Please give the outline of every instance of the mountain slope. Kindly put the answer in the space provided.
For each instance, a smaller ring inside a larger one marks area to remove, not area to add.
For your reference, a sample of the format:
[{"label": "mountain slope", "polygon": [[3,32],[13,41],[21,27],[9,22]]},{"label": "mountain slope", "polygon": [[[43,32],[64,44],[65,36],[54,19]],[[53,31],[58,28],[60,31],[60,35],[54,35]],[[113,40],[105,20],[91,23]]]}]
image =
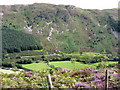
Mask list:
[{"label": "mountain slope", "polygon": [[95,51],[100,52],[104,50],[108,52],[113,52],[117,50],[118,43],[118,39],[117,35],[120,31],[118,27],[118,13],[117,9],[101,10],[93,10],[77,8],[78,7],[67,5],[61,5],[43,4],[39,4],[35,3],[37,4],[27,5],[22,5],[4,6],[0,6],[5,9],[3,9],[3,23],[2,27],[17,30],[34,35],[37,35],[40,39],[42,43],[44,49],[45,49],[52,52],[53,51],[59,51],[67,52],[90,51]]}]

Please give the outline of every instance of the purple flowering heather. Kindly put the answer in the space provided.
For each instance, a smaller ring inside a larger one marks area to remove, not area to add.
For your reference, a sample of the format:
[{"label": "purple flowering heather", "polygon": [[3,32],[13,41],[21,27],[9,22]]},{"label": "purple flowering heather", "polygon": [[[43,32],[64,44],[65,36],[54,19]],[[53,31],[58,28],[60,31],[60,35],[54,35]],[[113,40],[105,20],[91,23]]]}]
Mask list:
[{"label": "purple flowering heather", "polygon": [[62,68],[62,72],[70,71],[70,69],[64,68],[63,70]]},{"label": "purple flowering heather", "polygon": [[76,75],[80,75],[82,73],[79,71],[74,71],[69,75],[72,77]]},{"label": "purple flowering heather", "polygon": [[113,74],[115,72],[112,70],[108,70],[109,74]]},{"label": "purple flowering heather", "polygon": [[102,81],[101,80],[95,77],[93,77],[92,76],[91,81],[96,81],[94,82],[98,81]]},{"label": "purple flowering heather", "polygon": [[85,68],[87,69],[78,70],[81,72],[85,71],[84,72],[96,73],[99,71],[97,70],[96,70],[89,68]]},{"label": "purple flowering heather", "polygon": [[105,88],[105,82],[103,81],[97,81],[96,80],[95,85],[97,85],[98,88]]},{"label": "purple flowering heather", "polygon": [[87,71],[94,73],[96,73],[100,70],[95,70],[90,68],[86,68],[86,72]]},{"label": "purple flowering heather", "polygon": [[40,75],[40,73],[28,72],[27,71],[26,76],[31,77],[34,75]]},{"label": "purple flowering heather", "polygon": [[27,71],[26,76],[31,77],[34,75],[33,72],[28,72]]},{"label": "purple flowering heather", "polygon": [[83,70],[79,70],[79,72],[83,72],[85,70],[81,69]]},{"label": "purple flowering heather", "polygon": [[36,73],[34,74],[39,76],[40,74],[41,73]]},{"label": "purple flowering heather", "polygon": [[90,88],[90,85],[86,83],[82,82],[77,82],[79,83],[75,83],[75,87],[81,87],[79,86],[86,88]]},{"label": "purple flowering heather", "polygon": [[11,80],[17,80],[19,78],[15,77],[12,77]]},{"label": "purple flowering heather", "polygon": [[120,80],[120,73],[116,73],[118,74],[114,74],[114,77]]},{"label": "purple flowering heather", "polygon": [[98,73],[93,76],[96,78],[100,78],[100,79],[104,77],[105,77],[105,73]]},{"label": "purple flowering heather", "polygon": [[118,69],[114,68],[112,70],[116,72],[118,72]]},{"label": "purple flowering heather", "polygon": [[70,75],[71,77],[72,75],[72,77],[77,75],[81,76],[86,77],[93,73],[97,73],[98,71],[93,69],[87,68],[85,69],[84,69],[77,71],[73,71]]},{"label": "purple flowering heather", "polygon": [[83,85],[84,84],[80,82],[76,82],[78,83],[75,83],[75,87],[78,87]]},{"label": "purple flowering heather", "polygon": [[91,79],[91,81],[99,82],[100,81],[105,81],[105,74],[103,73],[98,73],[94,75]]},{"label": "purple flowering heather", "polygon": [[91,72],[96,73],[100,72],[98,71],[100,70],[94,70]]}]

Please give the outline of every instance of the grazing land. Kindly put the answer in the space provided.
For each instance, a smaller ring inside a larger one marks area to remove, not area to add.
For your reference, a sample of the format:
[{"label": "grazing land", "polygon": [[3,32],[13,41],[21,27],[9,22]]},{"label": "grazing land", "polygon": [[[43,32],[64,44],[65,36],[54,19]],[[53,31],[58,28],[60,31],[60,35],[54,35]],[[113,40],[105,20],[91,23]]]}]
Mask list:
[{"label": "grazing land", "polygon": [[[68,68],[66,69],[78,70],[87,68],[91,68],[96,69],[96,67],[99,66],[97,65],[101,63],[88,64],[84,64],[79,62],[72,63],[71,61],[56,61],[54,62],[50,62],[50,65],[54,65],[55,67]],[[49,68],[46,63],[42,62],[38,63],[34,63],[30,64],[22,65],[23,67],[28,69],[37,71],[38,70],[44,70]],[[109,64],[116,64],[119,62],[115,62],[111,61],[113,62],[106,62],[107,66]]]},{"label": "grazing land", "polygon": [[28,69],[37,71],[38,70],[45,70],[49,68],[46,63],[42,62],[38,63],[35,63],[22,65],[23,67]]}]

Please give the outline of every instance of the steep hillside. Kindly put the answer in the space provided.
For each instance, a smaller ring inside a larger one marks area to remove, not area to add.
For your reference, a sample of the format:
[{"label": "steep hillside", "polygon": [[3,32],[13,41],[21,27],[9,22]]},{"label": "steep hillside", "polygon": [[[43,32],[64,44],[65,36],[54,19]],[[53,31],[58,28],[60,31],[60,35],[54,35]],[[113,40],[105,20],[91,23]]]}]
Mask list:
[{"label": "steep hillside", "polygon": [[113,52],[117,50],[118,42],[118,37],[117,35],[120,31],[118,27],[118,13],[117,9],[101,10],[93,10],[77,8],[77,7],[69,5],[61,5],[43,4],[39,4],[35,3],[37,4],[27,5],[22,5],[4,6],[0,6],[4,9],[1,13],[2,16],[3,14],[3,23],[2,27],[5,28],[13,29],[19,31],[38,36],[42,42],[43,48],[49,51],[61,51],[69,53],[69,52],[88,51],[95,51],[100,52],[104,50],[108,51],[109,52]]}]

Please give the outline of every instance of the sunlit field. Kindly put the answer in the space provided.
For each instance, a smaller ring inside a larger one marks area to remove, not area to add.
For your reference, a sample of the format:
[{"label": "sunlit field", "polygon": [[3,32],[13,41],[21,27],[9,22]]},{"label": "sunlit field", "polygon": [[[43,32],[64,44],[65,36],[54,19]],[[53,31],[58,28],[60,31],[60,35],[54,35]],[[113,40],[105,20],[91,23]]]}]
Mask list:
[{"label": "sunlit field", "polygon": [[[65,68],[73,70],[78,70],[86,68],[90,67],[88,68],[91,68],[96,69],[97,65],[101,62],[97,63],[91,64],[85,64],[78,62],[73,63],[70,61],[57,61],[53,62],[50,62],[50,65],[55,65],[53,66],[58,67]],[[23,67],[28,69],[37,71],[38,70],[44,70],[49,68],[46,63],[42,62],[38,62],[40,63],[35,63],[22,65]],[[119,62],[115,62],[111,61],[113,62],[106,62],[107,66],[109,64],[114,64]]]}]

